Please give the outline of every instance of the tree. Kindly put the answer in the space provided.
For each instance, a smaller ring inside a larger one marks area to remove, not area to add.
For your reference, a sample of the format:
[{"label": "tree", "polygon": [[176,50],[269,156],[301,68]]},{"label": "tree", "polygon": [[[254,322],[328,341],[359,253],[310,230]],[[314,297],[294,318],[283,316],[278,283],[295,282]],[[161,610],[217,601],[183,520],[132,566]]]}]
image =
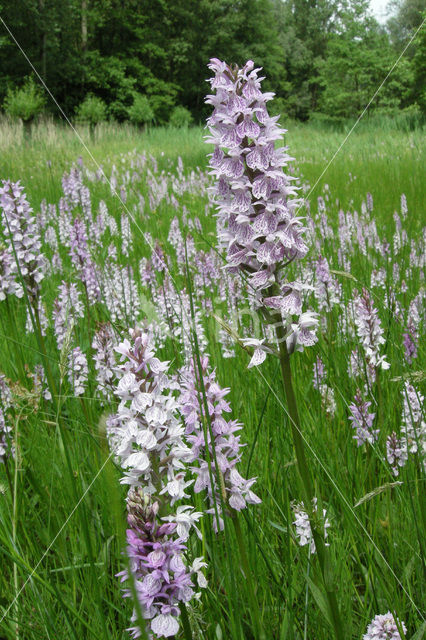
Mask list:
[{"label": "tree", "polygon": [[31,136],[31,128],[34,118],[43,110],[45,103],[45,99],[39,87],[35,82],[33,78],[29,76],[23,86],[14,90],[9,89],[4,102],[4,106],[6,113],[12,117],[22,120],[24,131],[24,135],[29,139]]},{"label": "tree", "polygon": [[89,94],[76,110],[77,121],[89,124],[91,139],[94,141],[96,125],[106,120],[107,108],[104,102],[98,97]]},{"label": "tree", "polygon": [[[402,50],[421,23],[423,18],[422,15],[426,10],[426,0],[392,0],[389,5],[389,10],[395,14],[388,19],[386,26],[391,38],[392,43],[398,51]],[[415,52],[415,44],[407,50],[408,57],[412,57]]]},{"label": "tree", "polygon": [[[413,84],[414,88],[413,93],[413,97],[424,115],[426,115],[426,28],[424,28],[419,32],[416,51],[413,60],[413,66],[414,80]],[[426,18],[426,9],[422,15],[422,20]]]},{"label": "tree", "polygon": [[139,93],[135,93],[134,98],[133,104],[129,107],[128,111],[128,115],[131,122],[139,126],[139,127],[143,127],[147,124],[151,124],[154,120],[154,113],[148,100],[147,96],[143,95]]},{"label": "tree", "polygon": [[[110,117],[119,120],[128,119],[135,93],[146,96],[153,111],[156,124],[167,124],[175,107],[182,106],[190,111],[195,120],[203,121],[209,111],[205,105],[207,66],[210,57],[218,57],[231,63],[244,64],[249,58],[264,68],[266,89],[276,93],[280,110],[293,117],[305,120],[321,107],[331,113],[334,98],[341,113],[352,89],[350,74],[355,72],[361,88],[355,88],[356,100],[361,103],[369,85],[367,59],[375,70],[372,76],[380,77],[380,62],[371,58],[367,16],[368,0],[207,0],[55,0],[0,0],[0,14],[66,114],[71,116],[87,94],[91,93],[105,102]],[[29,72],[28,62],[7,33],[0,32],[0,102]],[[397,29],[401,43],[419,18],[416,7],[422,0],[393,0],[398,3]],[[396,77],[393,73],[389,87],[395,87],[394,103],[404,107],[409,101],[394,82]],[[344,78],[341,92],[325,75],[334,72],[334,67],[339,78]],[[382,31],[377,31],[378,42],[388,56],[388,46]],[[48,101],[47,108],[57,115],[55,103]],[[413,88],[411,100],[417,99],[418,90]],[[392,43],[396,46],[397,36],[392,34]],[[372,41],[372,49],[377,52],[377,45]]]},{"label": "tree", "polygon": [[[395,55],[386,33],[374,19],[367,17],[361,26],[355,23],[344,31],[335,34],[330,38],[327,49],[327,56],[321,68],[320,75],[323,91],[320,102],[320,110],[331,117],[346,118],[354,118],[361,114],[385,78],[395,59]],[[405,60],[401,60],[400,64],[395,68],[380,90],[376,98],[369,108],[369,113],[375,110],[392,111],[405,106],[412,79],[410,66]]]}]

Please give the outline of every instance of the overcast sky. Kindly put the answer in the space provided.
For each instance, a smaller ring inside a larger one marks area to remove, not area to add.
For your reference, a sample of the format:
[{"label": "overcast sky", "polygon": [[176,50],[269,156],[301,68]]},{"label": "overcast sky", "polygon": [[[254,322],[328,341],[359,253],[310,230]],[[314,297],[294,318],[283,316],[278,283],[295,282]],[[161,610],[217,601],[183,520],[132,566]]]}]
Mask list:
[{"label": "overcast sky", "polygon": [[373,14],[380,23],[384,23],[388,16],[386,16],[386,5],[388,4],[388,0],[370,0],[370,7]]}]

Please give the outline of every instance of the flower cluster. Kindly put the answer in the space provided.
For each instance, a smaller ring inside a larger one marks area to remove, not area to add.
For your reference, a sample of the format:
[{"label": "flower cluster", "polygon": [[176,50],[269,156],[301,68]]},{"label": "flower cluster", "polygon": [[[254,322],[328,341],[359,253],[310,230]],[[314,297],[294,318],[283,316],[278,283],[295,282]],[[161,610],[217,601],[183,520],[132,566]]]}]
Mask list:
[{"label": "flower cluster", "polygon": [[[285,174],[283,169],[291,159],[284,147],[275,148],[275,142],[282,139],[285,131],[278,125],[278,117],[269,116],[266,104],[274,94],[261,92],[261,79],[252,61],[248,61],[243,68],[231,67],[217,59],[212,59],[208,67],[216,74],[209,81],[215,93],[206,97],[206,102],[212,105],[214,110],[207,122],[211,135],[205,140],[216,147],[210,157],[211,174],[216,177],[216,184],[210,191],[218,212],[218,234],[220,246],[226,249],[228,267],[232,272],[244,271],[248,277],[249,284],[256,293],[259,305],[281,313],[287,325],[291,327],[293,315],[303,316],[301,290],[299,283],[284,281],[283,268],[296,259],[305,257],[307,251],[301,221],[296,214],[300,201],[295,197],[298,190],[291,184],[294,178]],[[312,345],[315,327],[306,324],[296,333],[301,344]]]},{"label": "flower cluster", "polygon": [[185,420],[187,441],[192,444],[190,461],[197,464],[191,468],[196,475],[194,489],[196,493],[206,489],[211,507],[207,512],[212,514],[215,530],[223,528],[223,514],[222,504],[238,511],[250,504],[257,504],[262,502],[251,489],[257,478],[246,480],[241,476],[236,467],[241,458],[241,450],[240,436],[234,435],[243,427],[237,421],[226,419],[226,414],[232,410],[225,398],[230,389],[223,389],[218,385],[214,371],[210,370],[207,355],[200,358],[200,371],[195,362],[181,372],[183,392],[180,399]]},{"label": "flower cluster", "polygon": [[388,437],[386,443],[386,458],[392,469],[393,474],[398,477],[400,468],[404,466],[408,458],[406,442],[405,438],[399,438],[395,432],[392,432]]},{"label": "flower cluster", "polygon": [[[44,277],[47,263],[41,250],[41,241],[37,221],[27,200],[22,186],[19,182],[3,181],[0,191],[0,206],[2,210],[2,222],[10,257],[19,267],[19,273],[24,282],[30,300],[33,304],[39,295],[40,283]],[[12,292],[18,295],[20,289],[10,280],[15,270],[11,270],[10,263],[3,258],[3,263],[9,266],[3,267],[9,279],[8,289],[12,288]]]},{"label": "flower cluster", "polygon": [[102,293],[102,299],[108,310],[110,318],[112,322],[121,322],[126,326],[130,326],[138,321],[140,310],[140,298],[134,277],[132,268],[128,266],[121,266],[117,264],[112,260],[108,260],[100,282]]},{"label": "flower cluster", "polygon": [[408,364],[412,363],[413,359],[417,358],[418,352],[417,353],[418,331],[416,325],[412,317],[410,318],[407,324],[406,330],[403,336],[403,342],[405,357]]},{"label": "flower cluster", "polygon": [[12,401],[11,391],[5,376],[0,373],[0,463],[4,463],[7,458],[14,453],[13,447],[12,428],[8,422],[6,411],[10,408]]},{"label": "flower cluster", "polygon": [[330,272],[330,268],[327,259],[323,256],[320,255],[315,265],[316,286],[315,290],[315,294],[320,310],[330,311],[334,305],[339,305],[341,302],[341,287],[334,276]]},{"label": "flower cluster", "polygon": [[58,296],[55,300],[52,313],[54,324],[54,328],[58,349],[62,349],[66,336],[72,328],[76,320],[84,317],[84,307],[80,300],[80,295],[76,283],[67,284],[64,280],[59,287]]},{"label": "flower cluster", "polygon": [[[131,340],[126,339],[114,349],[121,355],[121,363],[116,369],[118,382],[115,392],[120,402],[117,413],[108,420],[108,433],[111,447],[124,470],[123,483],[130,485],[128,503],[130,528],[127,533],[128,551],[139,603],[144,617],[149,621],[149,630],[158,637],[170,637],[178,632],[179,603],[189,602],[195,596],[193,578],[204,564],[199,557],[190,568],[185,562],[185,541],[201,515],[188,505],[178,505],[176,513],[173,508],[176,502],[189,497],[185,490],[194,480],[186,480],[187,462],[193,456],[184,439],[184,429],[179,419],[180,406],[171,392],[175,385],[167,376],[168,364],[155,357],[151,338],[137,329],[131,332]],[[134,637],[141,635],[140,627],[136,626],[131,629]],[[204,576],[198,578],[198,586],[205,586]],[[125,571],[124,579],[131,577]]]},{"label": "flower cluster", "polygon": [[41,397],[48,401],[52,399],[52,395],[48,386],[46,373],[42,365],[36,365],[33,372],[30,375],[33,381],[33,386],[36,397],[41,398]]},{"label": "flower cluster", "polygon": [[320,392],[321,398],[321,403],[324,410],[329,416],[334,416],[336,409],[334,390],[325,382],[326,372],[324,364],[321,359],[322,358],[317,357],[313,369],[313,386]]},{"label": "flower cluster", "polygon": [[385,360],[385,356],[380,354],[380,348],[385,342],[383,335],[383,330],[378,313],[367,290],[363,289],[362,294],[355,297],[354,320],[358,336],[363,346],[367,362],[375,368],[381,367],[383,369],[388,369],[391,365]]},{"label": "flower cluster", "polygon": [[407,448],[410,453],[419,453],[420,459],[426,459],[426,422],[424,419],[423,407],[424,397],[412,384],[406,382],[404,387],[403,394],[402,427],[402,431],[406,440]]},{"label": "flower cluster", "polygon": [[[127,500],[128,517],[127,550],[131,565],[131,571],[135,580],[137,594],[144,618],[150,620],[150,629],[157,637],[168,637],[176,635],[179,630],[179,603],[189,602],[195,596],[193,579],[196,575],[199,587],[208,586],[200,569],[207,565],[198,557],[190,567],[186,565],[183,557],[186,547],[180,538],[173,538],[177,527],[176,523],[171,522],[159,524],[159,516],[160,505],[139,488],[130,490]],[[135,639],[141,635],[140,627],[136,626],[130,629]],[[127,571],[122,572],[123,579],[128,579]],[[130,595],[130,591],[126,590],[124,595]],[[134,612],[133,621],[138,617]]]},{"label": "flower cluster", "polygon": [[104,399],[111,399],[113,392],[114,366],[115,368],[114,347],[116,342],[113,329],[111,323],[103,323],[96,332],[93,339],[92,346],[95,352],[93,356],[96,372],[96,379],[100,396]]},{"label": "flower cluster", "polygon": [[115,351],[121,355],[122,363],[117,371],[119,379],[115,392],[120,401],[116,416],[117,426],[110,430],[111,444],[125,472],[123,482],[132,486],[138,486],[142,483],[147,493],[155,493],[159,489],[155,486],[156,470],[161,469],[163,477],[167,475],[164,491],[173,502],[182,497],[186,497],[185,462],[190,456],[190,451],[183,439],[184,429],[179,420],[179,406],[170,389],[170,382],[166,374],[168,363],[160,361],[155,357],[151,337],[135,329],[131,336],[131,341],[126,339],[116,347]]},{"label": "flower cluster", "polygon": [[2,408],[0,406],[0,463],[4,463],[6,458],[10,455],[13,450],[12,439],[12,427],[7,423],[7,419]]},{"label": "flower cluster", "polygon": [[68,360],[68,379],[75,396],[79,396],[83,394],[88,380],[88,365],[86,356],[82,351],[80,347],[76,347],[69,353]]},{"label": "flower cluster", "polygon": [[[295,519],[293,522],[296,528],[296,534],[299,538],[299,542],[300,546],[310,545],[309,546],[310,555],[316,553],[316,548],[308,513],[307,513],[303,504],[297,504],[292,507],[295,514]],[[327,530],[330,526],[326,509],[323,509],[323,517],[324,537],[325,541],[329,535]],[[314,517],[317,513],[318,506],[317,505],[317,498],[314,498],[312,510]],[[325,542],[326,546],[329,546],[329,543]]]},{"label": "flower cluster", "polygon": [[70,254],[73,265],[78,269],[86,290],[89,303],[93,304],[100,300],[101,292],[99,282],[99,275],[95,265],[91,258],[88,246],[88,239],[85,225],[83,221],[77,217],[72,225],[70,235]]},{"label": "flower cluster", "polygon": [[[365,633],[362,640],[401,640],[401,636],[399,632],[397,624],[393,615],[389,610],[385,615],[377,615],[368,626],[366,634]],[[405,624],[397,619],[398,625],[402,628],[404,635],[407,630]]]},{"label": "flower cluster", "polygon": [[17,269],[16,262],[8,249],[0,247],[0,302],[6,299],[8,295],[15,295],[19,298],[23,296],[24,292],[21,284],[16,280],[17,274]]},{"label": "flower cluster", "polygon": [[353,403],[349,407],[351,414],[348,419],[352,422],[352,427],[357,430],[354,436],[358,446],[360,446],[366,442],[373,444],[377,439],[380,431],[372,429],[373,423],[374,423],[375,413],[370,413],[369,409],[372,403],[368,401],[364,401],[360,390],[358,389],[355,395]]}]

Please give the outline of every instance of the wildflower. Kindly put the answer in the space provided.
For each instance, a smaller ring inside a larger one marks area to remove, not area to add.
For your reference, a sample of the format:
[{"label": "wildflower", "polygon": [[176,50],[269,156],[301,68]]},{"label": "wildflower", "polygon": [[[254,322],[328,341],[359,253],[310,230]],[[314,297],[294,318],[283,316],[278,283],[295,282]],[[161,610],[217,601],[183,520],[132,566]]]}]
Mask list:
[{"label": "wildflower", "polygon": [[[184,440],[184,429],[179,420],[179,405],[170,388],[172,384],[167,375],[168,363],[155,358],[152,340],[149,335],[135,329],[131,334],[131,342],[127,338],[115,348],[116,353],[121,354],[121,364],[115,369],[119,379],[115,392],[120,401],[116,417],[116,424],[111,427],[109,432],[112,448],[125,472],[122,482],[131,486],[143,486],[147,492],[165,495],[172,505],[179,497],[186,497],[185,490],[187,485],[185,478],[186,469],[185,462],[191,457],[191,453]],[[155,469],[161,467],[161,485],[159,485]]]},{"label": "wildflower", "polygon": [[155,245],[152,252],[151,262],[156,272],[160,272],[164,271],[167,267],[164,253],[158,241],[156,241]]},{"label": "wildflower", "polygon": [[[301,504],[297,504],[292,507],[296,517],[293,523],[296,528],[296,534],[299,538],[299,542],[300,546],[309,545],[310,554],[316,554],[316,548],[313,536],[308,514],[305,510],[303,503]],[[330,525],[327,515],[326,509],[323,509],[324,535],[325,541],[329,535],[327,529],[331,526]],[[312,511],[314,515],[317,513],[317,499],[316,496],[313,500],[313,506]],[[326,546],[329,546],[329,543],[325,542]]]},{"label": "wildflower", "polygon": [[88,367],[86,355],[81,351],[80,347],[76,347],[69,353],[68,360],[68,376],[70,384],[71,385],[75,396],[79,396],[83,394],[88,380]]},{"label": "wildflower", "polygon": [[316,361],[315,361],[313,370],[314,372],[313,384],[314,388],[319,389],[325,378],[326,373],[324,364],[320,357],[317,357]]},{"label": "wildflower", "polygon": [[0,404],[6,409],[10,408],[12,404],[12,394],[7,380],[5,375],[0,373]]},{"label": "wildflower", "polygon": [[425,313],[425,306],[426,290],[422,287],[413,300],[410,302],[408,314],[411,321],[418,330],[420,324],[424,322],[426,318]]},{"label": "wildflower", "polygon": [[363,289],[362,294],[355,297],[355,309],[354,320],[358,336],[360,339],[364,348],[367,361],[376,368],[388,369],[391,365],[385,360],[385,356],[380,354],[380,346],[384,344],[383,329],[376,309],[367,290]]},{"label": "wildflower", "polygon": [[16,280],[18,273],[15,260],[9,251],[0,247],[0,301],[5,300],[8,295],[15,295],[20,299],[24,294],[24,292],[21,284]]},{"label": "wildflower", "polygon": [[401,194],[401,200],[400,198],[401,206],[401,214],[403,219],[405,220],[408,212],[407,202],[405,194]]},{"label": "wildflower", "polygon": [[318,302],[319,310],[331,311],[332,307],[341,303],[341,288],[335,277],[331,274],[328,262],[326,258],[320,255],[315,266],[315,272],[317,283],[315,290],[315,296]]},{"label": "wildflower", "polygon": [[[216,531],[223,528],[223,513],[221,505],[222,500],[233,509],[240,511],[248,505],[262,502],[252,490],[256,477],[246,480],[241,476],[236,467],[241,458],[240,447],[240,437],[234,434],[241,430],[242,425],[233,420],[227,420],[225,414],[232,410],[225,398],[230,390],[221,388],[216,381],[215,372],[210,370],[207,356],[202,356],[201,361],[201,374],[194,363],[181,372],[181,380],[182,394],[180,400],[185,421],[187,441],[192,445],[190,461],[197,464],[191,468],[196,477],[194,491],[198,493],[206,489],[211,507],[207,512],[214,514],[213,523]],[[203,394],[209,414],[205,415]],[[211,459],[211,473],[208,465]],[[217,470],[213,460],[217,460]],[[203,432],[206,427],[207,435]],[[205,426],[208,420],[209,426]]]},{"label": "wildflower", "polygon": [[140,309],[140,301],[136,283],[133,274],[133,269],[129,266],[120,266],[109,260],[108,260],[100,277],[100,281],[102,292],[102,298],[107,308],[112,322],[121,322],[127,326],[131,325],[136,323],[139,317]]},{"label": "wildflower", "polygon": [[12,431],[12,427],[7,423],[7,419],[3,409],[0,404],[0,463],[5,463],[5,461],[11,454],[13,457],[13,448]]},{"label": "wildflower", "polygon": [[103,323],[96,332],[93,339],[92,346],[95,352],[93,356],[96,372],[97,370],[96,379],[100,395],[104,398],[111,399],[113,391],[113,385],[115,361],[114,353],[115,339],[114,333],[110,323]]},{"label": "wildflower", "polygon": [[378,287],[382,288],[382,289],[386,290],[386,271],[383,267],[378,269],[373,269],[372,273],[371,274],[371,278],[370,285],[371,283],[371,288]]},{"label": "wildflower", "polygon": [[[191,566],[187,566],[183,557],[186,547],[180,539],[173,539],[176,529],[176,523],[160,523],[158,517],[161,506],[141,489],[134,489],[129,492],[127,502],[129,530],[127,530],[128,554],[131,564],[131,572],[134,576],[137,596],[144,618],[148,620],[149,629],[157,638],[175,636],[179,630],[179,603],[189,602],[195,595],[194,588],[197,580],[199,586],[206,586],[205,578],[200,569],[206,564],[198,557]],[[136,626],[129,629],[135,639],[140,637],[142,631]],[[120,574],[123,580],[128,579],[127,570]],[[127,589],[124,596],[130,596],[131,592]],[[136,613],[131,620],[136,621]]]},{"label": "wildflower", "polygon": [[398,438],[395,432],[394,432],[387,438],[386,445],[386,455],[388,463],[391,465],[392,471],[395,476],[399,476],[399,468],[404,466],[408,458],[406,438]]},{"label": "wildflower", "polygon": [[84,307],[80,300],[80,294],[75,283],[66,284],[63,280],[59,287],[58,297],[55,300],[52,315],[54,323],[54,330],[56,337],[58,349],[61,350],[66,336],[72,326],[78,318],[84,318]]},{"label": "wildflower", "polygon": [[79,272],[87,293],[87,297],[90,304],[93,304],[100,300],[101,296],[99,281],[99,274],[97,269],[91,258],[88,248],[88,240],[85,225],[81,219],[77,217],[74,222],[71,228],[70,239],[70,254],[73,265],[77,268]]},{"label": "wildflower", "polygon": [[410,453],[419,453],[421,459],[426,458],[426,423],[423,416],[423,406],[424,396],[411,384],[407,381],[404,386],[403,395],[402,426],[402,431],[406,439],[407,444],[407,448]]},{"label": "wildflower", "polygon": [[405,357],[408,364],[412,364],[413,359],[417,358],[417,352],[418,332],[416,324],[414,320],[410,317],[408,321],[406,331],[403,335],[403,342]]},{"label": "wildflower", "polygon": [[[368,626],[367,633],[363,635],[363,640],[401,640],[401,637],[393,615],[389,610],[385,615],[377,615]],[[397,621],[405,634],[407,630],[405,624],[397,619]]]},{"label": "wildflower", "polygon": [[313,387],[319,390],[321,397],[321,403],[324,410],[329,416],[334,416],[336,409],[334,390],[325,382],[326,372],[324,364],[318,356],[313,369]]},{"label": "wildflower", "polygon": [[19,267],[19,273],[23,280],[31,303],[35,303],[39,294],[40,284],[45,275],[47,263],[41,249],[41,239],[36,219],[26,198],[23,187],[18,183],[3,180],[0,190],[0,206],[2,210],[2,222],[9,254]]},{"label": "wildflower", "polygon": [[185,264],[185,245],[183,237],[181,232],[178,218],[174,217],[171,221],[168,236],[168,241],[174,249],[176,254],[178,264]]},{"label": "wildflower", "polygon": [[0,463],[4,463],[7,458],[11,455],[14,456],[14,451],[12,433],[12,427],[9,425],[6,412],[12,405],[12,394],[6,377],[2,374],[0,374]]},{"label": "wildflower", "polygon": [[[127,533],[128,553],[131,563],[131,571],[136,580],[137,596],[144,616],[148,621],[148,628],[156,637],[168,637],[176,635],[179,629],[179,602],[189,602],[195,595],[193,578],[201,574],[202,558],[193,568],[187,566],[183,555],[186,550],[184,542],[202,514],[197,512],[189,505],[179,505],[175,513],[173,507],[176,501],[189,497],[184,491],[193,481],[186,481],[186,463],[191,457],[191,452],[184,440],[184,429],[179,419],[180,405],[172,393],[173,384],[167,375],[168,363],[160,361],[154,354],[152,341],[149,335],[133,329],[130,340],[126,339],[114,349],[122,358],[116,370],[118,382],[115,392],[120,401],[117,413],[108,420],[108,433],[111,447],[124,471],[123,483],[131,485],[128,496],[128,520],[130,527]],[[141,635],[140,627],[135,626],[130,629],[135,639]],[[124,571],[123,580],[128,577]]]},{"label": "wildflower", "polygon": [[121,219],[121,238],[122,242],[121,246],[121,250],[124,256],[128,257],[130,252],[132,251],[132,234],[130,224],[130,220],[126,214],[122,214]]},{"label": "wildflower", "polygon": [[[243,271],[247,274],[249,283],[263,305],[270,306],[262,296],[275,298],[274,307],[280,312],[289,328],[294,331],[293,316],[301,313],[300,291],[294,282],[289,284],[282,278],[284,266],[307,255],[307,247],[303,239],[303,227],[295,212],[301,201],[295,198],[297,190],[291,183],[294,178],[285,174],[283,169],[291,159],[284,147],[275,148],[275,141],[282,139],[284,131],[278,124],[278,117],[269,117],[266,104],[274,94],[261,92],[261,81],[252,61],[248,61],[243,68],[232,67],[213,57],[208,67],[216,74],[209,81],[215,93],[206,97],[206,103],[213,105],[213,112],[207,122],[211,135],[205,140],[216,147],[210,158],[211,174],[215,176],[217,183],[209,190],[217,207],[219,244],[227,251],[227,267],[234,273]],[[313,342],[301,341],[299,345],[307,345]]]},{"label": "wildflower", "polygon": [[349,407],[351,414],[349,419],[356,430],[356,434],[353,438],[357,440],[357,445],[360,446],[366,442],[372,444],[378,439],[379,430],[372,430],[375,414],[368,411],[371,403],[363,400],[360,390],[358,389],[353,402]]},{"label": "wildflower", "polygon": [[38,397],[42,397],[46,400],[51,400],[52,398],[49,388],[48,388],[46,375],[44,369],[42,365],[35,365],[34,371],[31,375],[33,381],[34,391]]},{"label": "wildflower", "polygon": [[77,167],[73,166],[70,171],[69,174],[65,172],[62,178],[62,187],[66,200],[69,204],[73,208],[80,204],[81,198],[81,191],[83,187],[83,175],[81,170]]}]

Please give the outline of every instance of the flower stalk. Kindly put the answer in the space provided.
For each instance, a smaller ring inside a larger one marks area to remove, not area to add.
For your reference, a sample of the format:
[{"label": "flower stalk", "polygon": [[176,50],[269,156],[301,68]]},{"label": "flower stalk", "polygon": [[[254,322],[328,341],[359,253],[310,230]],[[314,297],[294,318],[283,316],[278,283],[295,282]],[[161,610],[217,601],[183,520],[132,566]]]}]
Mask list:
[{"label": "flower stalk", "polygon": [[[283,138],[284,130],[278,125],[278,118],[268,116],[267,103],[275,94],[261,92],[261,79],[253,62],[249,60],[243,68],[232,67],[217,59],[211,59],[209,67],[215,74],[209,81],[214,92],[205,101],[213,106],[213,112],[207,122],[211,135],[206,140],[216,146],[210,157],[211,174],[216,177],[216,184],[211,190],[212,199],[217,208],[219,245],[226,250],[227,267],[231,272],[244,274],[253,292],[256,306],[265,326],[274,329],[278,345],[280,363],[303,497],[310,520],[334,633],[337,640],[344,639],[333,582],[330,573],[322,527],[312,509],[315,496],[306,457],[297,404],[292,380],[290,354],[316,342],[317,317],[311,312],[302,312],[302,293],[307,287],[301,282],[291,281],[285,271],[290,264],[306,255],[308,249],[303,238],[304,229],[297,214],[301,201],[296,198],[297,190],[292,184],[293,176],[285,174],[283,169],[291,159],[285,147],[275,148],[275,142]],[[251,343],[256,347],[250,366],[261,364],[270,350],[263,345],[264,340],[251,339]]]},{"label": "flower stalk", "polygon": [[323,529],[312,511],[312,506],[315,495],[311,475],[308,467],[296,398],[293,385],[290,358],[285,337],[286,333],[282,323],[277,321],[275,328],[279,349],[279,357],[284,389],[287,401],[288,413],[296,455],[297,467],[302,491],[304,498],[304,504],[308,513],[310,522],[327,599],[330,617],[333,626],[336,640],[344,640],[344,634],[333,581],[330,577],[329,569],[330,565],[327,558],[328,552],[325,542]]}]

